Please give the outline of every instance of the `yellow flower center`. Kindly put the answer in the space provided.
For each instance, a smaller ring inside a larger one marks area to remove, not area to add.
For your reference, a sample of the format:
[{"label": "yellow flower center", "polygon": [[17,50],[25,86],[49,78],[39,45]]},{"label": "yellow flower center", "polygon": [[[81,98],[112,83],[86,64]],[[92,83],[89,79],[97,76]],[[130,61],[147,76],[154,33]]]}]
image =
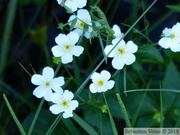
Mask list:
[{"label": "yellow flower center", "polygon": [[70,45],[66,45],[65,48],[66,50],[70,49]]},{"label": "yellow flower center", "polygon": [[45,84],[46,87],[49,87],[50,85],[49,81],[48,83],[47,81]]},{"label": "yellow flower center", "polygon": [[67,101],[63,101],[61,104],[65,107],[68,106],[68,102]]},{"label": "yellow flower center", "polygon": [[124,54],[125,52],[125,50],[123,49],[118,48],[120,49],[117,50],[121,53],[119,54]]},{"label": "yellow flower center", "polygon": [[101,79],[98,83],[98,85],[103,86],[104,84],[104,83]]},{"label": "yellow flower center", "polygon": [[171,34],[170,37],[171,39],[175,38],[175,34]]},{"label": "yellow flower center", "polygon": [[84,27],[84,23],[82,21],[79,25],[80,27]]}]

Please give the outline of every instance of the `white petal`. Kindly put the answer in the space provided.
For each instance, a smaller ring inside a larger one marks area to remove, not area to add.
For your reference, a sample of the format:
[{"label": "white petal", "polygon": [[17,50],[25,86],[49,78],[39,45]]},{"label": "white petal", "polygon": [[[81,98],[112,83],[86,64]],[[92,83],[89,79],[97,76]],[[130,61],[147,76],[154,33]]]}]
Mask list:
[{"label": "white petal", "polygon": [[108,89],[112,89],[114,86],[115,82],[113,80],[109,80],[111,81],[106,82],[106,86]]},{"label": "white petal", "polygon": [[46,92],[44,88],[40,86],[38,86],[38,87],[34,89],[33,94],[34,95],[38,98],[42,98],[45,94]]},{"label": "white petal", "polygon": [[121,38],[122,36],[122,34],[119,26],[115,24],[115,26],[114,24],[112,29],[114,30],[114,33],[115,31],[114,36],[117,38]]},{"label": "white petal", "polygon": [[124,67],[124,62],[122,60],[120,56],[116,56],[118,57],[114,57],[112,61],[112,64],[113,68],[120,70],[121,69]]},{"label": "white petal", "polygon": [[76,1],[77,3],[78,8],[82,8],[86,6],[87,2],[87,0],[78,0]]},{"label": "white petal", "polygon": [[67,36],[69,41],[71,45],[74,45],[78,42],[79,38],[79,34],[78,34],[74,32],[70,32]]},{"label": "white petal", "polygon": [[55,38],[55,42],[59,45],[62,45],[68,41],[68,39],[66,35],[64,34],[60,34]]},{"label": "white petal", "polygon": [[79,34],[80,37],[83,33],[83,30],[82,30],[78,28],[72,31],[78,34]]},{"label": "white petal", "polygon": [[31,78],[31,83],[33,83],[35,85],[43,85],[44,83],[44,77],[42,75],[34,74]]},{"label": "white petal", "polygon": [[96,72],[95,72],[94,72],[91,77],[92,81],[95,82],[98,78],[99,80],[100,74]]},{"label": "white petal", "polygon": [[115,46],[113,45],[107,45],[104,50],[104,51],[106,55],[110,52],[110,51],[112,52],[107,56],[111,58],[114,57],[115,57],[115,51],[116,47],[113,51],[110,50],[113,50],[111,49]]},{"label": "white petal", "polygon": [[51,89],[47,90],[46,91],[46,92],[44,96],[44,99],[47,101],[51,101],[50,97],[53,95],[51,94],[53,94]]},{"label": "white petal", "polygon": [[61,110],[60,106],[55,104],[55,105],[50,106],[49,110],[54,114],[58,114],[63,111]]},{"label": "white petal", "polygon": [[70,8],[73,12],[77,10],[77,6],[76,2],[69,0],[67,0],[65,3],[66,6]]},{"label": "white petal", "polygon": [[126,53],[125,55],[124,53],[123,60],[126,65],[129,65],[133,63],[133,61],[134,63],[136,58],[135,55],[130,53]]},{"label": "white petal", "polygon": [[86,22],[85,20],[88,19],[86,20],[90,20],[90,16],[88,10],[84,9],[79,9],[77,12],[78,19],[79,17],[81,21],[82,20]]},{"label": "white petal", "polygon": [[165,35],[163,36],[170,36],[172,33],[172,29],[166,28],[161,32]]},{"label": "white petal", "polygon": [[72,46],[72,51],[71,49],[73,56],[74,54],[77,58],[78,57],[83,53],[84,49],[82,46]]},{"label": "white petal", "polygon": [[180,42],[178,43],[179,42],[172,44],[171,43],[170,49],[174,52],[179,52],[180,50]]},{"label": "white petal", "polygon": [[73,58],[73,55],[70,53],[65,53],[65,54],[61,56],[62,62],[64,64],[66,64],[72,62]]},{"label": "white petal", "polygon": [[71,111],[67,110],[69,111],[65,111],[63,114],[63,118],[66,118],[73,117],[72,110]]},{"label": "white petal", "polygon": [[77,100],[72,100],[69,104],[70,108],[73,110],[75,110],[78,106],[79,104]]},{"label": "white petal", "polygon": [[63,94],[63,97],[68,100],[69,100],[73,99],[74,95],[71,91],[65,90]]},{"label": "white petal", "polygon": [[108,71],[104,70],[102,71],[100,72],[102,73],[100,73],[102,77],[103,80],[109,80],[111,76],[111,75]]},{"label": "white petal", "polygon": [[59,77],[54,78],[51,82],[51,85],[55,87],[59,87],[64,85],[65,81],[64,82],[64,77],[61,76]]},{"label": "white petal", "polygon": [[62,1],[63,0],[57,0],[58,4],[61,5]]},{"label": "white petal", "polygon": [[98,87],[97,93],[98,91],[98,93],[105,92],[108,90],[105,86],[101,87]]},{"label": "white petal", "polygon": [[53,56],[58,57],[62,56],[64,53],[63,49],[58,45],[57,45],[53,47],[52,47],[51,51],[52,51]]},{"label": "white petal", "polygon": [[162,38],[161,38],[158,43],[161,47],[166,48],[166,49],[170,47],[171,43],[170,39],[166,37]]},{"label": "white petal", "polygon": [[132,42],[133,41],[128,41],[125,48],[125,51],[133,53],[135,53],[138,49],[137,45]]},{"label": "white petal", "polygon": [[69,23],[70,21],[69,25],[71,25],[71,21],[75,19],[77,17],[75,15],[71,15],[69,19],[68,20]]},{"label": "white petal", "polygon": [[43,77],[49,80],[52,80],[54,76],[54,70],[53,69],[49,67],[45,67],[43,70],[42,75]]},{"label": "white petal", "polygon": [[62,94],[57,93],[53,93],[50,98],[50,99],[53,103],[57,103],[57,104],[61,102],[61,100]]},{"label": "white petal", "polygon": [[92,84],[90,84],[89,88],[92,93],[96,93],[98,88],[93,82]]},{"label": "white petal", "polygon": [[125,41],[123,40],[119,41],[121,40],[118,38],[116,38],[112,40],[112,44],[115,45],[118,43],[118,46],[123,47],[125,46]]}]

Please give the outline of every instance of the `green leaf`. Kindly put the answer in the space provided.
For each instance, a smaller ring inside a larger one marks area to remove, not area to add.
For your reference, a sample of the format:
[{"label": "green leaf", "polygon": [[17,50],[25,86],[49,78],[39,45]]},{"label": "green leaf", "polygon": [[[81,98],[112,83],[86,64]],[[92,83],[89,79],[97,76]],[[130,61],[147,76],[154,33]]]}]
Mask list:
[{"label": "green leaf", "polygon": [[73,19],[71,24],[70,27],[70,31],[73,29],[77,22],[77,18]]},{"label": "green leaf", "polygon": [[180,89],[180,75],[174,63],[171,61],[167,67],[165,76],[163,80],[162,88],[165,88],[168,89],[166,88],[171,89]]},{"label": "green leaf", "polygon": [[71,9],[62,2],[62,6],[67,10],[65,11],[69,14],[72,14],[73,12]]},{"label": "green leaf", "polygon": [[138,50],[137,55],[141,57],[149,58],[161,63],[163,63],[163,61],[164,61],[162,56],[160,52],[157,48],[153,47],[145,47],[147,48],[142,48]]},{"label": "green leaf", "polygon": [[10,112],[12,117],[13,117],[13,118],[15,122],[18,127],[21,134],[22,135],[26,135],[26,134],[21,124],[15,114],[7,98],[5,94],[3,94],[3,97]]},{"label": "green leaf", "polygon": [[175,12],[176,12],[180,13],[180,5],[166,5],[166,7]]},{"label": "green leaf", "polygon": [[73,113],[73,118],[85,131],[91,135],[98,135],[98,133],[94,130],[96,129],[93,129],[90,125],[77,115],[78,114]]}]

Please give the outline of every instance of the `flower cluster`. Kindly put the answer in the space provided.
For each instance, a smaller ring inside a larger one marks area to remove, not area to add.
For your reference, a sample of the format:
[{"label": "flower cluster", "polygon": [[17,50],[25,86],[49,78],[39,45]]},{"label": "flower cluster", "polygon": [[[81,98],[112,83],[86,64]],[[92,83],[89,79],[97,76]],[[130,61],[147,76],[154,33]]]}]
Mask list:
[{"label": "flower cluster", "polygon": [[124,66],[125,65],[129,65],[133,63],[134,61],[135,63],[136,58],[134,54],[132,53],[135,53],[138,49],[137,45],[132,42],[134,41],[128,41],[126,44],[125,41],[121,39],[123,35],[123,32],[122,34],[120,28],[116,25],[113,26],[114,34],[115,39],[112,40],[112,45],[107,45],[104,50],[105,54],[109,56],[107,57],[113,58],[112,63],[113,68],[117,69],[118,70],[122,69]]},{"label": "flower cluster", "polygon": [[162,31],[163,35],[162,33],[163,36],[159,41],[158,43],[161,47],[166,49],[170,48],[173,52],[179,52],[180,50],[180,24],[179,22],[177,23],[171,28],[166,28]]},{"label": "flower cluster", "polygon": [[64,112],[63,115],[64,118],[72,117],[72,111],[76,109],[77,106],[78,108],[78,101],[74,100],[72,100],[74,96],[72,92],[65,90],[64,92],[63,89],[60,87],[64,85],[65,81],[64,82],[64,77],[55,77],[54,79],[54,71],[53,69],[49,67],[45,67],[43,70],[42,75],[36,74],[34,74],[31,78],[31,82],[35,85],[37,85],[37,88],[34,89],[33,94],[34,95],[38,98],[42,98],[42,97],[47,101],[55,103],[55,104],[50,107],[50,111],[54,114],[59,114],[60,112]]}]

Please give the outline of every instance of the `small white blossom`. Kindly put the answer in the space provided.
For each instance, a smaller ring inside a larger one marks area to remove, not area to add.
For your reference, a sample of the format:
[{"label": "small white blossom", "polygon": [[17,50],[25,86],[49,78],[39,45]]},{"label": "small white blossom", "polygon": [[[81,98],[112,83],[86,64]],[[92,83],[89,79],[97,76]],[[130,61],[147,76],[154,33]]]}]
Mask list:
[{"label": "small white blossom", "polygon": [[78,103],[79,104],[77,100],[72,100],[74,96],[75,95],[71,92],[67,90],[65,90],[63,94],[57,93],[53,93],[51,97],[51,101],[56,104],[54,104],[49,108],[52,113],[54,114],[58,114],[62,112],[63,112],[63,118],[65,118],[72,117],[73,115],[73,110],[74,110],[78,107]]},{"label": "small white blossom", "polygon": [[38,86],[38,87],[34,89],[33,94],[34,95],[38,98],[40,98],[45,97],[43,98],[47,101],[50,101],[50,96],[52,95],[53,91],[60,93],[64,92],[63,91],[61,87],[63,84],[64,86],[65,80],[64,82],[64,77],[58,77],[54,78],[54,71],[53,69],[49,67],[45,67],[42,72],[42,75],[36,74],[35,74],[31,77],[31,81],[33,84]]},{"label": "small white blossom", "polygon": [[114,37],[117,38],[121,39],[123,35],[123,32],[122,34],[121,30],[119,26],[115,24],[115,26],[114,24],[112,28],[115,33],[114,32]]},{"label": "small white blossom", "polygon": [[62,2],[63,3],[70,9],[71,9],[71,11],[75,12],[73,11],[77,11],[78,8],[82,8],[86,6],[87,2],[87,0],[57,0],[58,4],[62,6]]},{"label": "small white blossom", "polygon": [[[71,25],[71,21],[75,19],[76,17],[77,19],[77,21],[74,27],[75,29],[76,30],[72,30],[77,33],[81,36],[83,34],[83,30],[84,32],[84,36],[89,39],[90,38],[90,34],[92,31],[92,24],[90,15],[88,11],[89,10],[83,9],[81,9],[77,11],[77,16],[73,15],[71,15],[68,21],[69,23],[70,21],[69,25]],[[87,29],[86,31],[84,30],[84,27],[86,25],[87,25]]]},{"label": "small white blossom", "polygon": [[81,55],[84,49],[82,46],[76,45],[75,45],[78,41],[79,40],[79,36],[78,34],[74,32],[71,32],[67,35],[63,34],[59,34],[55,39],[55,42],[59,45],[55,45],[51,50],[54,56],[57,57],[61,57],[62,63],[65,64],[72,62],[73,58],[73,55],[77,57]]},{"label": "small white blossom", "polygon": [[118,44],[114,49],[108,56],[108,57],[113,58],[112,62],[112,66],[116,69],[118,69],[118,70],[123,68],[125,64],[126,65],[129,65],[133,63],[134,62],[135,62],[136,57],[134,56],[136,55],[132,54],[136,52],[138,48],[136,44],[135,45],[132,41],[128,41],[127,44],[126,44],[124,40],[121,40],[119,43],[119,38],[117,38],[112,40],[112,45],[107,45],[104,50],[106,55],[111,51],[114,46],[118,43]]},{"label": "small white blossom", "polygon": [[166,28],[162,31],[163,35],[163,37],[159,40],[158,44],[162,47],[166,49],[169,48],[174,52],[179,52],[180,50],[180,23],[175,24],[172,28]]},{"label": "small white blossom", "polygon": [[111,76],[111,75],[108,71],[104,70],[102,71],[100,72],[102,73],[99,73],[95,72],[91,77],[93,83],[91,84],[90,84],[89,88],[92,93],[96,93],[105,92],[108,90],[112,89],[114,86],[115,82],[113,80],[109,80]]}]

